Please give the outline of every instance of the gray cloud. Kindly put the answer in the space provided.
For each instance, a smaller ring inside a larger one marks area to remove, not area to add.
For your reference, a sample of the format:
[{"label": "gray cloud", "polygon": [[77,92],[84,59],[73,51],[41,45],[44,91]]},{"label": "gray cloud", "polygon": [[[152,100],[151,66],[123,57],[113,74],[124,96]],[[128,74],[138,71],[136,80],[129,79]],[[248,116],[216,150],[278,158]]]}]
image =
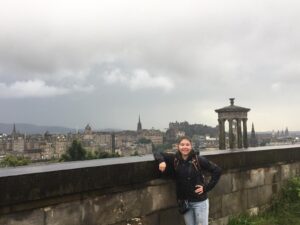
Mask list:
[{"label": "gray cloud", "polygon": [[[237,104],[253,108],[251,114],[258,130],[274,129],[285,124],[293,129],[300,129],[300,125],[292,115],[278,122],[278,115],[290,115],[291,110],[295,113],[300,113],[300,108],[295,105],[287,107],[286,99],[297,100],[300,68],[297,60],[300,55],[300,22],[298,14],[300,7],[300,2],[293,0],[284,1],[243,1],[231,0],[224,2],[214,1],[159,1],[135,0],[125,1],[69,1],[44,1],[30,0],[25,2],[16,0],[5,0],[0,2],[0,25],[1,29],[0,44],[0,99],[7,108],[0,116],[8,121],[20,121],[20,115],[9,114],[9,108],[26,110],[28,122],[35,122],[34,113],[30,113],[30,105],[20,102],[19,98],[26,99],[38,107],[43,105],[42,99],[47,103],[48,111],[55,110],[55,103],[50,99],[57,99],[74,104],[85,109],[79,110],[74,106],[62,104],[59,118],[47,114],[37,122],[50,124],[57,122],[71,126],[81,125],[87,121],[94,122],[96,127],[107,127],[112,126],[135,129],[136,116],[139,112],[144,113],[144,123],[161,128],[166,127],[168,122],[173,120],[185,120],[216,125],[216,115],[212,109],[227,105],[228,97],[237,97]],[[279,114],[268,115],[269,121],[266,125],[262,117],[266,116],[268,109],[276,110]],[[118,114],[132,115],[128,120],[122,122]],[[41,100],[32,100],[38,96]],[[68,117],[67,121],[62,119]]]}]

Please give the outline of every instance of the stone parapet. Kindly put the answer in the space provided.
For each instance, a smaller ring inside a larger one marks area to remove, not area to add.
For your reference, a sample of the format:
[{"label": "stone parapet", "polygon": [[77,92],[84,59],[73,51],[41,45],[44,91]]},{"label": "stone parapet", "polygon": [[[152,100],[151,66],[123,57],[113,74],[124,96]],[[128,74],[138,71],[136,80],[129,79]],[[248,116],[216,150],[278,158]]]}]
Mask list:
[{"label": "stone parapet", "polygon": [[[55,164],[42,166],[30,166],[6,169],[0,169],[0,225],[36,225],[69,225],[121,225],[125,224],[140,225],[183,225],[182,217],[177,212],[176,206],[175,185],[171,180],[162,179],[152,155],[147,155],[140,157],[127,157]],[[212,225],[226,224],[229,216],[243,211],[256,212],[268,205],[273,195],[278,192],[285,180],[300,173],[300,146],[283,146],[285,147],[257,148],[242,150],[225,150],[202,153],[203,155],[223,168],[223,174],[218,184],[210,194],[210,216]]]}]

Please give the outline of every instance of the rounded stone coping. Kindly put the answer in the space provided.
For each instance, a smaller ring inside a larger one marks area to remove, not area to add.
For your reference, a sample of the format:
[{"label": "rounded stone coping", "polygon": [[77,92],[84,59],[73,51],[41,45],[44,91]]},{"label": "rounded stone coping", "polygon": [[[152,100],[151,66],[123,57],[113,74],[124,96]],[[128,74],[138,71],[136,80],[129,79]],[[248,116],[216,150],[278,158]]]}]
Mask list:
[{"label": "rounded stone coping", "polygon": [[204,151],[200,153],[201,155],[206,156],[223,154],[242,153],[252,152],[261,151],[266,151],[282,149],[295,149],[299,148],[300,150],[300,144],[293,144],[295,145],[290,145],[272,146],[255,147],[251,147],[239,149],[234,149],[218,150],[214,150]]},{"label": "rounded stone coping", "polygon": [[150,155],[136,156],[126,157],[110,158],[78,161],[55,163],[44,165],[31,165],[15,167],[5,168],[0,168],[0,178],[3,177],[23,175],[49,172],[67,170],[80,169],[84,168],[104,166],[121,164],[125,164],[143,162],[152,161],[155,159],[151,153]]},{"label": "rounded stone coping", "polygon": [[[78,169],[94,167],[109,166],[121,164],[126,164],[143,162],[154,161],[154,158],[152,154],[137,156],[124,157],[112,158],[99,159],[78,161],[55,163],[44,165],[32,165],[16,167],[6,168],[0,168],[0,178],[3,177],[15,176],[31,174],[44,173],[56,171],[60,171]],[[238,149],[216,150],[204,151],[199,154],[209,158],[211,157],[214,158],[219,155],[226,155],[242,153],[243,154],[249,154],[253,152],[271,151],[283,149],[300,149],[300,144],[293,145],[271,146],[259,147],[243,149]]]}]

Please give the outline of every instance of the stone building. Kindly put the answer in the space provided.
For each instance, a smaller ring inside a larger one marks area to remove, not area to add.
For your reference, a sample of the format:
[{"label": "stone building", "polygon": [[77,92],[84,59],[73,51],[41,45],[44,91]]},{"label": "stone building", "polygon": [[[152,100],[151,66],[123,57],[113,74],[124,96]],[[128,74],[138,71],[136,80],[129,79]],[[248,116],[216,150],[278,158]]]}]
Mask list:
[{"label": "stone building", "polygon": [[53,143],[54,147],[55,151],[54,149],[54,154],[55,158],[60,158],[67,150],[70,144],[71,144],[64,135],[57,135]]},{"label": "stone building", "polygon": [[118,148],[123,147],[121,146],[127,145],[127,146],[133,143],[137,142],[138,138],[137,133],[136,131],[122,131],[115,134],[115,147]]},{"label": "stone building", "polygon": [[166,135],[166,142],[169,143],[175,143],[179,137],[184,136],[185,136],[185,132],[176,128],[170,127],[172,128],[169,128],[166,132],[165,137]]},{"label": "stone building", "polygon": [[145,138],[149,140],[151,140],[151,142],[155,145],[159,145],[163,144],[163,133],[161,131],[153,129],[149,130],[142,130],[140,134],[139,133],[138,138]]},{"label": "stone building", "polygon": [[95,144],[98,148],[98,150],[102,150],[112,152],[113,146],[113,140],[112,135],[111,133],[101,132],[96,132],[94,136],[94,142]]},{"label": "stone building", "polygon": [[17,132],[15,124],[14,123],[13,128],[11,135],[8,137],[7,142],[7,151],[18,152],[24,152],[25,148],[25,135],[21,134],[22,133]]},{"label": "stone building", "polygon": [[119,148],[117,151],[120,155],[125,156],[143,155],[148,154],[152,154],[152,144],[141,144],[133,143],[129,145],[129,142],[127,146],[125,145]]}]

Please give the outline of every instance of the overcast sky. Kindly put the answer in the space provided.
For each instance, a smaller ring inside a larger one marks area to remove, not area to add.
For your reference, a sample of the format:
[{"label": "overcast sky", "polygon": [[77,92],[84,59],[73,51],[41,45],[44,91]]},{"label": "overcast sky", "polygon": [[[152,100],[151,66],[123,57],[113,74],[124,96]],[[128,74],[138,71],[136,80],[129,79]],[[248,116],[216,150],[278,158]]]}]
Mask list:
[{"label": "overcast sky", "polygon": [[229,105],[229,97],[236,97],[235,105],[251,108],[248,117],[248,127],[253,122],[257,131],[281,130],[287,127],[291,130],[300,130],[300,13],[300,2],[296,0],[229,0],[225,1],[213,0],[118,0],[0,0],[0,121],[5,123],[22,122],[40,125],[57,125],[75,128],[82,128],[89,122],[94,129],[113,128],[136,129],[139,113],[144,128],[166,129],[170,121],[185,121],[217,126],[217,115],[214,110]]}]

